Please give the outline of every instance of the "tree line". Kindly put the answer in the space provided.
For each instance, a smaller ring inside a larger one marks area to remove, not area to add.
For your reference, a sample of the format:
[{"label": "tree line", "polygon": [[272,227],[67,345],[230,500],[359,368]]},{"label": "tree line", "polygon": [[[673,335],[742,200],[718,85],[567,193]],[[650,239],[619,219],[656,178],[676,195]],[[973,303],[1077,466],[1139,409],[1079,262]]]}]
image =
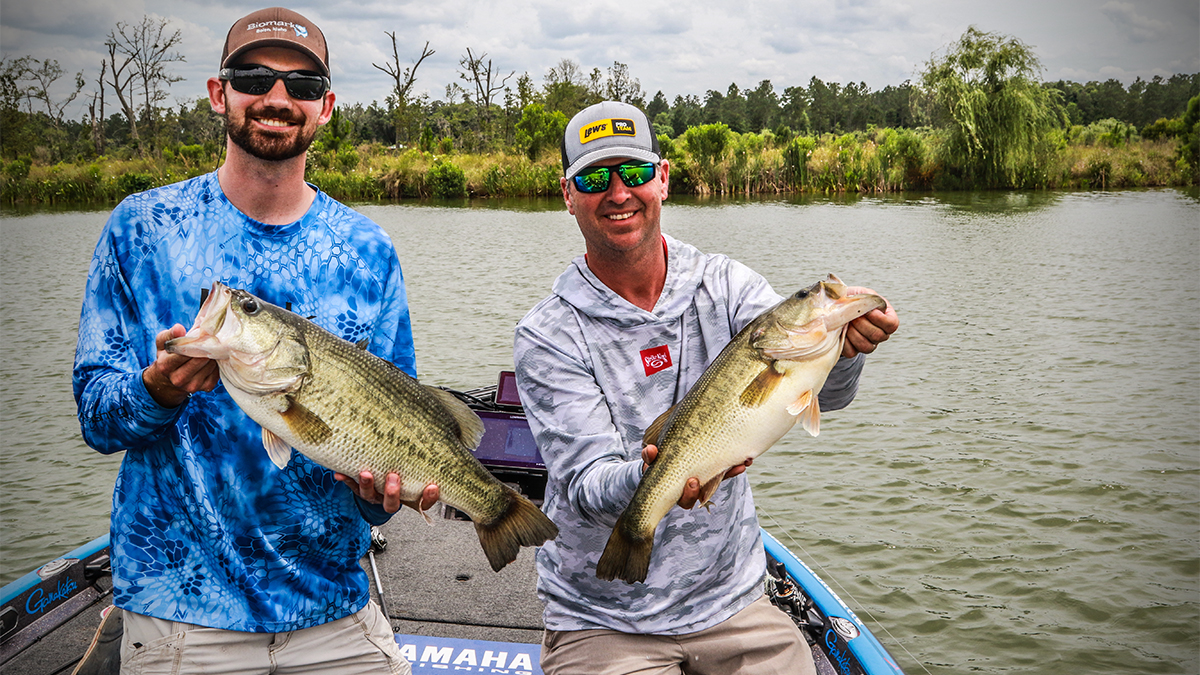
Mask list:
[{"label": "tree line", "polygon": [[[531,74],[507,71],[487,54],[468,49],[459,57],[457,75],[437,99],[416,89],[420,65],[435,52],[427,42],[418,53],[405,54],[394,33],[385,32],[392,45],[390,60],[372,65],[390,81],[386,100],[340,105],[312,148],[320,169],[352,171],[361,160],[356,149],[366,146],[382,153],[413,149],[441,155],[510,153],[534,161],[555,155],[568,118],[599,100],[621,100],[646,110],[660,139],[677,152],[704,158],[711,144],[735,148],[723,134],[763,136],[745,142],[784,153],[793,139],[872,133],[876,129],[913,130],[927,147],[922,153],[943,152],[936,170],[954,173],[960,185],[1017,186],[1030,179],[1024,174],[1044,158],[1051,129],[1060,144],[1088,135],[1185,139],[1195,131],[1185,122],[1189,101],[1200,95],[1200,73],[1138,79],[1127,87],[1118,82],[1041,82],[1037,55],[1018,39],[973,28],[928,62],[918,79],[872,91],[864,82],[842,84],[813,77],[805,84],[779,86],[767,79],[745,89],[732,82],[726,89],[668,97],[660,90],[650,97],[625,63],[587,69],[572,59],[561,59],[536,82]],[[53,59],[5,58],[0,66],[0,151],[5,175],[16,177],[32,165],[150,157],[199,165],[219,157],[224,140],[223,123],[203,98],[166,103],[169,86],[180,79],[171,73],[170,64],[185,61],[178,51],[180,31],[171,29],[168,19],[146,17],[138,24],[118,23],[106,39],[107,54],[94,81],[75,73],[73,91],[56,99],[50,92],[56,82],[68,76]],[[79,120],[66,119],[65,110],[83,94],[87,112]]]}]

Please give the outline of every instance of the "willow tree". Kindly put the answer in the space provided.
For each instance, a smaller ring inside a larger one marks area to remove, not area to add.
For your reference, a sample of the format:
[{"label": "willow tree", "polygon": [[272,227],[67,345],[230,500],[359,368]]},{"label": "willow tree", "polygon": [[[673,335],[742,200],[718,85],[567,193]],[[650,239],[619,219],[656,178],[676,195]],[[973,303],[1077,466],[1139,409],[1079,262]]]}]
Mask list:
[{"label": "willow tree", "polygon": [[1048,131],[1061,123],[1057,91],[1042,86],[1040,81],[1041,65],[1029,46],[1012,37],[980,31],[972,25],[957,42],[949,46],[944,57],[932,57],[920,79],[936,123],[948,129],[947,162],[961,168],[967,183],[983,187],[1016,187],[1029,183],[1042,167],[1041,152]]}]

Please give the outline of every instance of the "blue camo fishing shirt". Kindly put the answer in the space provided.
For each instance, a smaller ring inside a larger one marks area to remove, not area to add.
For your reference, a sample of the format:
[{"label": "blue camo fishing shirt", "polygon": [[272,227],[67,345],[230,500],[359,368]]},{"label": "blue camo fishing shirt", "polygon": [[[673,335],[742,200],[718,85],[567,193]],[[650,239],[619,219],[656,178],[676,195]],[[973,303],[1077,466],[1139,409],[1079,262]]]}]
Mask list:
[{"label": "blue camo fishing shirt", "polygon": [[163,619],[247,632],[283,632],[314,626],[352,614],[368,603],[368,580],[358,562],[369,546],[369,523],[380,524],[389,517],[381,508],[359,500],[331,474],[295,451],[285,470],[277,469],[263,448],[260,427],[239,409],[220,383],[214,391],[198,393],[177,409],[163,409],[150,397],[140,374],[155,358],[155,335],[177,323],[190,328],[201,303],[201,292],[218,280],[287,308],[352,342],[369,339],[368,349],[415,376],[415,361],[405,287],[396,254],[388,236],[373,222],[320,192],[299,222],[269,226],[246,217],[225,198],[215,173],[128,197],[113,212],[103,230],[92,261],[81,314],[73,383],[84,440],[103,454],[126,451],[114,489],[111,531],[115,604],[123,609]]},{"label": "blue camo fishing shirt", "polygon": [[[680,400],[720,351],[744,325],[782,299],[758,273],[724,255],[707,255],[664,234],[668,252],[666,284],[652,313],[638,308],[606,287],[579,256],[555,282],[552,294],[532,309],[517,326],[514,359],[521,399],[549,474],[544,510],[560,529],[558,538],[543,545],[537,553],[538,591],[545,604],[545,626],[552,630],[608,629],[639,634],[686,634],[709,628],[736,614],[761,595],[766,561],[747,474],[724,480],[712,498],[712,508],[671,509],[657,528],[649,572],[645,583],[599,580],[595,568],[619,515],[629,503],[641,477],[642,434],[655,418]],[[854,397],[864,357],[839,360],[818,397],[822,412],[846,407]]]}]

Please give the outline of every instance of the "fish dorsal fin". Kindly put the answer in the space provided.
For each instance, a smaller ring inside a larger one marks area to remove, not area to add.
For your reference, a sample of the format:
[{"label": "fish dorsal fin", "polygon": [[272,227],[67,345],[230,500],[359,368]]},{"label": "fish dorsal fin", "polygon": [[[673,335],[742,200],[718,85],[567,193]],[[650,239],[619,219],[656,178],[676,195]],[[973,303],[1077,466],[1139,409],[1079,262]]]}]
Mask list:
[{"label": "fish dorsal fin", "polygon": [[332,436],[333,432],[330,426],[323,420],[309,409],[295,400],[293,395],[285,395],[286,407],[280,413],[289,428],[302,443],[313,446],[322,444]]},{"label": "fish dorsal fin", "polygon": [[777,367],[776,361],[769,362],[761,373],[745,388],[740,396],[740,401],[745,407],[756,408],[764,404],[770,397],[784,377]]},{"label": "fish dorsal fin", "polygon": [[419,385],[441,402],[457,423],[459,440],[467,447],[471,449],[477,448],[484,434],[484,425],[479,416],[466,405],[452,394],[442,389],[426,385]]},{"label": "fish dorsal fin", "polygon": [[657,417],[646,430],[643,436],[643,445],[658,445],[665,430],[667,421],[670,417],[676,406],[673,406]]},{"label": "fish dorsal fin", "polygon": [[262,430],[262,441],[270,459],[279,469],[284,469],[290,460],[291,454],[291,447],[275,434],[264,427]]},{"label": "fish dorsal fin", "polygon": [[370,338],[364,338],[356,343],[355,342],[355,347],[360,350],[366,351],[368,346],[370,342]]}]

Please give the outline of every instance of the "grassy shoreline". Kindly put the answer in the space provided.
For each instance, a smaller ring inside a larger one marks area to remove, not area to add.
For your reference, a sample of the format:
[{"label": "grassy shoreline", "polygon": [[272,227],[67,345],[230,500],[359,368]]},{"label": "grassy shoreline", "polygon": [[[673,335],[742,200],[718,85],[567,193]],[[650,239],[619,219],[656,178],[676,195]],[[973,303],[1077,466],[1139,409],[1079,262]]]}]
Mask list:
[{"label": "grassy shoreline", "polygon": [[[665,155],[671,160],[672,191],[677,194],[720,195],[862,193],[975,190],[945,155],[944,135],[935,130],[875,129],[850,134],[777,138],[771,132],[738,134],[720,125],[697,127],[674,139],[660,137]],[[347,201],[394,201],[429,198],[551,197],[558,194],[561,169],[557,155],[547,154],[535,161],[515,154],[438,154],[412,149],[395,150],[372,144],[335,152],[310,151],[306,178],[336,199]],[[100,158],[84,162],[42,165],[19,159],[0,167],[0,199],[1,203],[29,205],[116,203],[126,195],[210,172],[220,165],[221,155],[185,145],[182,151],[166,151],[159,157],[143,159]],[[1012,189],[1104,189],[1196,185],[1192,172],[1179,162],[1176,139],[1101,141],[1064,132],[1061,136],[1047,139],[1040,155],[1030,158]]]}]

